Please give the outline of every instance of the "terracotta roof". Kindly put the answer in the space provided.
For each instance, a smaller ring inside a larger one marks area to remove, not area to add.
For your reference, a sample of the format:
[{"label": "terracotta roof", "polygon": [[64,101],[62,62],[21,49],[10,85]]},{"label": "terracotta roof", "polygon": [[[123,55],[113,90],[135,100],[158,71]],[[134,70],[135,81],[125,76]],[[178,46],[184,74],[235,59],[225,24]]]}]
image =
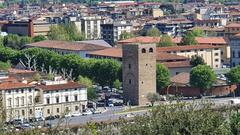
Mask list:
[{"label": "terracotta roof", "polygon": [[79,88],[83,88],[87,87],[76,82],[69,82],[65,84],[50,85],[41,85],[37,86],[37,88],[42,89],[44,91],[59,90],[72,89]]},{"label": "terracotta roof", "polygon": [[197,37],[195,38],[199,45],[200,44],[226,44],[227,46],[227,40],[223,37]]},{"label": "terracotta roof", "polygon": [[240,23],[231,23],[227,25],[224,27],[226,28],[239,27],[240,27]]},{"label": "terracotta roof", "polygon": [[175,60],[188,60],[189,58],[182,56],[177,55],[168,53],[160,52],[161,53],[157,53],[156,59],[158,60],[156,61],[160,61]]},{"label": "terracotta roof", "polygon": [[181,84],[188,84],[190,80],[190,74],[188,73],[182,72],[184,73],[180,73],[172,77],[171,78],[171,82]]},{"label": "terracotta roof", "polygon": [[203,49],[209,49],[220,48],[219,46],[205,45],[188,45],[184,46],[180,46],[168,47],[157,47],[157,51],[160,52],[175,51],[183,51],[188,50]]},{"label": "terracotta roof", "polygon": [[6,90],[20,88],[26,88],[35,87],[33,85],[27,84],[21,82],[13,81],[8,81],[4,82],[1,82],[0,85],[0,90]]},{"label": "terracotta roof", "polygon": [[46,41],[34,42],[36,43],[27,44],[26,46],[36,47],[47,48],[52,49],[50,48],[56,49],[73,50],[73,51],[90,50],[98,50],[108,48],[106,47],[86,43],[76,42],[63,41],[49,40],[44,40]]},{"label": "terracotta roof", "polygon": [[140,37],[136,37],[124,40],[119,41],[117,42],[121,44],[136,43],[158,43],[160,41],[160,37],[156,37],[142,36],[138,36]]},{"label": "terracotta roof", "polygon": [[162,65],[163,63],[166,67],[171,68],[181,68],[188,67],[192,67],[192,64],[191,66],[190,61],[176,61],[172,62],[162,62]]},{"label": "terracotta roof", "polygon": [[94,51],[87,53],[91,55],[104,56],[112,57],[121,58],[122,56],[122,49],[120,48],[109,48],[105,49],[96,51]]},{"label": "terracotta roof", "polygon": [[[124,40],[118,41],[119,44],[123,44],[136,43],[159,43],[161,38],[159,37],[142,36],[138,36],[140,37],[136,37]],[[171,40],[175,43],[180,43],[181,39],[181,37],[176,37]]]}]

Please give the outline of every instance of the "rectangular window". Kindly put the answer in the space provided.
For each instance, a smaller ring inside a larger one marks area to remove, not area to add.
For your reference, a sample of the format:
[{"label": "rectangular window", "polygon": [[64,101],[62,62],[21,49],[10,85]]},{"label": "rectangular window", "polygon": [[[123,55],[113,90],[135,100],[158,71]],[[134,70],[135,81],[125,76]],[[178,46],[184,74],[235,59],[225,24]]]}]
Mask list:
[{"label": "rectangular window", "polygon": [[24,89],[21,89],[21,93],[24,93]]},{"label": "rectangular window", "polygon": [[75,111],[78,111],[79,107],[77,106],[75,106]]},{"label": "rectangular window", "polygon": [[74,97],[75,101],[78,101],[78,96],[76,94]]},{"label": "rectangular window", "polygon": [[129,79],[129,84],[131,84],[131,79]]},{"label": "rectangular window", "polygon": [[59,108],[58,109],[57,107],[56,112],[59,113]]},{"label": "rectangular window", "polygon": [[8,93],[11,94],[11,90],[8,90]]},{"label": "rectangular window", "polygon": [[50,104],[50,98],[46,98],[47,105],[48,104]]},{"label": "rectangular window", "polygon": [[215,62],[218,62],[219,60],[220,59],[215,59]]},{"label": "rectangular window", "polygon": [[56,103],[59,103],[59,97],[56,97]]},{"label": "rectangular window", "polygon": [[216,53],[215,52],[215,56],[218,56],[220,54]]},{"label": "rectangular window", "polygon": [[23,107],[25,103],[24,102],[24,97],[22,97],[21,100],[21,104]]},{"label": "rectangular window", "polygon": [[69,100],[68,96],[65,96],[65,102],[68,102]]},{"label": "rectangular window", "polygon": [[32,92],[32,90],[33,89],[29,88],[29,92]]},{"label": "rectangular window", "polygon": [[32,114],[32,109],[29,109],[29,114]]},{"label": "rectangular window", "polygon": [[25,111],[23,109],[22,111],[22,115],[24,116],[25,115]]},{"label": "rectangular window", "polygon": [[47,109],[47,114],[50,114],[50,109]]},{"label": "rectangular window", "polygon": [[130,65],[129,63],[128,68],[131,69],[131,64]]}]

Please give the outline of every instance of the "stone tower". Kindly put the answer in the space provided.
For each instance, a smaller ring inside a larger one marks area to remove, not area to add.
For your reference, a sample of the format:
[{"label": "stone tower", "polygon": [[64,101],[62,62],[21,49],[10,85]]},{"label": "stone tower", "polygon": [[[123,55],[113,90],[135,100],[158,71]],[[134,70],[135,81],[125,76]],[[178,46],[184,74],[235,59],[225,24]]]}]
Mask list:
[{"label": "stone tower", "polygon": [[131,104],[132,105],[145,105],[149,103],[146,97],[148,93],[156,93],[156,45],[154,44],[131,44],[127,45],[123,45],[123,86],[124,96],[125,100]]}]

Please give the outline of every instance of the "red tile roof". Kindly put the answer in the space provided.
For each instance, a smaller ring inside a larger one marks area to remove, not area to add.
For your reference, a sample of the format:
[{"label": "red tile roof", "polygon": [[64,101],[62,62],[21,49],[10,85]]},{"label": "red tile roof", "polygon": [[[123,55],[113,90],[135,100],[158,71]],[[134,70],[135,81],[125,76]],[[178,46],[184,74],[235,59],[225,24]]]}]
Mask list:
[{"label": "red tile roof", "polygon": [[220,48],[219,46],[205,45],[188,45],[184,46],[180,46],[168,47],[157,47],[157,51],[160,52],[175,51],[183,51],[188,50],[203,49],[209,49]]},{"label": "red tile roof", "polygon": [[72,89],[79,88],[85,88],[87,87],[76,82],[69,82],[65,84],[48,85],[40,85],[36,87],[45,91],[58,90]]},{"label": "red tile roof", "polygon": [[105,49],[96,51],[94,51],[87,53],[91,55],[102,56],[106,56],[110,57],[121,58],[122,56],[122,49],[120,48],[109,48]]},{"label": "red tile roof", "polygon": [[160,37],[156,37],[142,36],[138,36],[140,37],[136,37],[124,40],[118,41],[119,44],[123,44],[134,43],[158,43],[160,41]]},{"label": "red tile roof", "polygon": [[228,44],[226,39],[223,37],[197,37],[195,38],[199,45],[200,44],[223,44],[227,45]]},{"label": "red tile roof", "polygon": [[106,47],[90,44],[78,42],[61,41],[51,40],[44,40],[46,41],[42,41],[28,44],[25,46],[34,47],[38,47],[52,49],[58,49],[71,50],[75,51],[90,50],[96,50],[105,49]]},{"label": "red tile roof", "polygon": [[171,82],[181,84],[188,84],[190,79],[190,74],[188,73],[183,73],[185,72],[181,73],[180,73],[172,77],[171,78]]},{"label": "red tile roof", "polygon": [[11,74],[19,74],[32,73],[36,73],[36,71],[26,70],[18,69],[14,68],[11,68],[7,71]]},{"label": "red tile roof", "polygon": [[240,27],[240,23],[231,23],[227,25],[226,24],[225,28],[233,28]]},{"label": "red tile roof", "polygon": [[173,54],[166,53],[162,52],[159,53],[158,52],[156,57],[157,61],[163,61],[174,60],[172,61],[177,60],[187,60],[190,58],[186,57]]},{"label": "red tile roof", "polygon": [[171,68],[185,68],[189,67],[189,68],[193,66],[190,64],[190,61],[175,61],[173,62],[162,62],[162,65],[163,63],[166,67]]},{"label": "red tile roof", "polygon": [[13,89],[22,88],[26,88],[35,87],[33,85],[27,84],[21,82],[13,81],[8,81],[6,82],[1,82],[0,85],[0,90],[6,90]]}]

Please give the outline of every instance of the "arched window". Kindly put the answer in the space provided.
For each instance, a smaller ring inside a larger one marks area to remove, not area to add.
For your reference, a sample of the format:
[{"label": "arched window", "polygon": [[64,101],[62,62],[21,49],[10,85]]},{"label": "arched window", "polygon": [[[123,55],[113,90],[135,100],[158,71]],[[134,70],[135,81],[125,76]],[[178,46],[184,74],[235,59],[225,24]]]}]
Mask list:
[{"label": "arched window", "polygon": [[144,47],[142,50],[142,53],[146,53],[146,49]]},{"label": "arched window", "polygon": [[153,48],[150,48],[149,51],[151,53],[153,53]]}]

